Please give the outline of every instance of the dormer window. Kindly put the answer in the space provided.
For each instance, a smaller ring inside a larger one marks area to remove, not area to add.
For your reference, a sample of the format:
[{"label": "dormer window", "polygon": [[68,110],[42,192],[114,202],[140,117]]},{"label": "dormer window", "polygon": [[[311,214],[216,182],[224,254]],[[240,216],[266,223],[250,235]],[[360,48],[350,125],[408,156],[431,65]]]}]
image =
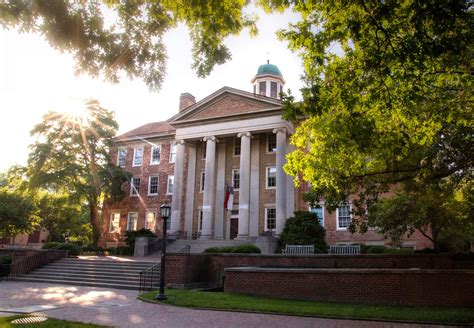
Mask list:
[{"label": "dormer window", "polygon": [[273,98],[277,98],[277,83],[275,82],[271,82],[271,97]]}]

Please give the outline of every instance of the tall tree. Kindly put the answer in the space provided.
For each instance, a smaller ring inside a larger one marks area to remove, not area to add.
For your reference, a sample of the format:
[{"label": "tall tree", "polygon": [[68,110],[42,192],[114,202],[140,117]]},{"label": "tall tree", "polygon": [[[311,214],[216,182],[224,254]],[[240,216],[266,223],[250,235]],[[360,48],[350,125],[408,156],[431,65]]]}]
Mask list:
[{"label": "tall tree", "polygon": [[39,227],[40,219],[37,213],[35,205],[28,197],[10,190],[7,188],[0,188],[0,238],[7,237],[12,237],[24,233],[29,233],[34,232],[35,228]]},{"label": "tall tree", "polygon": [[142,78],[151,89],[159,89],[166,73],[166,49],[163,39],[165,34],[179,23],[187,24],[193,45],[192,51],[193,67],[200,77],[208,75],[216,64],[223,64],[232,57],[224,42],[226,37],[240,33],[244,28],[249,28],[251,34],[256,33],[255,17],[243,14],[243,10],[248,4],[249,0],[215,1],[199,1],[167,0],[157,1],[145,0],[141,1],[113,0],[90,1],[38,0],[25,1],[21,0],[0,0],[0,25],[6,28],[14,28],[24,32],[41,33],[56,49],[73,53],[77,66],[77,72],[84,72],[93,76],[102,75],[111,81],[119,81],[122,71],[132,78]]},{"label": "tall tree", "polygon": [[[289,155],[285,170],[295,176],[296,182],[307,181],[311,183],[313,198],[324,197],[327,206],[333,208],[355,193],[356,212],[364,217],[367,209],[380,194],[388,191],[390,185],[405,181],[423,185],[443,179],[453,179],[453,187],[472,178],[474,153],[473,142],[473,98],[472,77],[474,21],[471,1],[461,0],[396,1],[323,0],[294,2],[293,1],[261,1],[268,10],[284,10],[290,8],[301,14],[301,21],[280,32],[280,38],[289,41],[290,48],[299,53],[304,61],[306,86],[303,90],[303,101],[296,103],[291,95],[285,99],[285,117],[297,121],[299,125],[292,139],[297,149]],[[364,231],[367,226],[363,219],[360,225]]]},{"label": "tall tree", "polygon": [[32,145],[28,161],[28,173],[31,188],[43,187],[43,189],[64,192],[75,202],[85,201],[89,208],[91,223],[93,230],[93,242],[97,243],[99,236],[99,208],[104,197],[120,198],[124,195],[121,186],[128,176],[111,163],[109,156],[109,147],[116,132],[117,126],[112,113],[101,107],[96,100],[87,100],[82,112],[70,114],[50,112],[44,116],[43,122],[35,126],[31,133],[36,136],[38,141]]}]

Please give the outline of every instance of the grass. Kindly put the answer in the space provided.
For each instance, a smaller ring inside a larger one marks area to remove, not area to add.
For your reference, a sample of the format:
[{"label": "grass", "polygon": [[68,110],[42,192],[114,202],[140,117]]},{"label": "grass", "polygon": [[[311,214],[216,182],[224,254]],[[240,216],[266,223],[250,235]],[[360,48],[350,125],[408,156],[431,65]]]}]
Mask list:
[{"label": "grass", "polygon": [[102,326],[93,324],[89,324],[77,322],[61,320],[49,318],[45,321],[37,323],[23,324],[14,324],[10,322],[16,319],[27,317],[32,315],[14,315],[16,316],[0,317],[0,327],[5,328],[11,328],[16,327],[14,328],[22,327],[29,328],[27,327],[44,328],[101,328],[107,326]]},{"label": "grass", "polygon": [[304,316],[315,316],[341,318],[366,319],[428,323],[461,324],[474,324],[474,310],[470,308],[438,308],[393,306],[350,304],[295,300],[287,300],[218,292],[189,291],[185,290],[167,289],[166,293],[168,300],[159,302],[155,300],[156,291],[141,294],[138,298],[145,301],[191,308],[199,308],[238,311],[247,311],[273,313]]}]

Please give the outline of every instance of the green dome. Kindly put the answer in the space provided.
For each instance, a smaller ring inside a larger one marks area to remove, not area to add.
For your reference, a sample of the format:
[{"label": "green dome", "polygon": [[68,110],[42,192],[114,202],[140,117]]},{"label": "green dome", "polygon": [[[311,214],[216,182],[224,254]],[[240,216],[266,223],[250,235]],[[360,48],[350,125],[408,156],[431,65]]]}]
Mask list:
[{"label": "green dome", "polygon": [[272,64],[266,63],[268,64],[261,65],[258,69],[258,71],[256,76],[267,75],[273,75],[277,76],[282,77],[282,74],[277,66]]}]

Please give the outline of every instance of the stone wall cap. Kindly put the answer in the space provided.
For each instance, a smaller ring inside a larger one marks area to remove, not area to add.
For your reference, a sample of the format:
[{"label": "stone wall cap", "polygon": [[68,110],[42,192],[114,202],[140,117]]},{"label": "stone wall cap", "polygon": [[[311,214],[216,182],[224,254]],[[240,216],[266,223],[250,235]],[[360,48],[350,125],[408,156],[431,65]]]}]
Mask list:
[{"label": "stone wall cap", "polygon": [[223,272],[252,272],[254,273],[259,272],[266,273],[264,272],[283,273],[344,273],[348,274],[359,273],[372,273],[412,274],[439,274],[443,273],[448,274],[465,274],[474,275],[474,270],[454,269],[422,269],[418,268],[402,269],[374,268],[344,268],[340,269],[328,268],[303,268],[261,267],[252,266],[254,267],[233,267],[225,268]]}]

